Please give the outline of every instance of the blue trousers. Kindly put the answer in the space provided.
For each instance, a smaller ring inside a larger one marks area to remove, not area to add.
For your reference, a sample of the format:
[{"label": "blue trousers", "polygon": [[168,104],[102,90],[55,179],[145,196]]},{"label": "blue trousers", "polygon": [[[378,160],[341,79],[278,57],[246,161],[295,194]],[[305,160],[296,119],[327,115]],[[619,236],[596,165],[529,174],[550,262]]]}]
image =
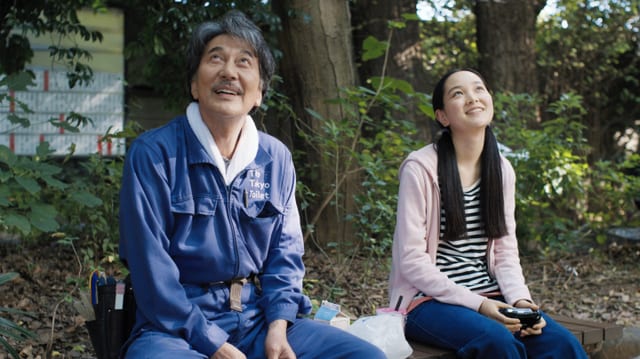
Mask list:
[{"label": "blue trousers", "polygon": [[540,359],[544,358],[567,359],[586,359],[587,355],[575,336],[565,328],[544,313],[542,314],[547,324],[542,330],[542,334],[523,337],[519,337],[519,333],[513,334],[502,324],[475,311],[462,306],[446,304],[435,300],[430,300],[419,305],[408,314],[405,330],[406,337],[412,340],[456,351],[458,358],[517,359],[529,358]]},{"label": "blue trousers", "polygon": [[[298,358],[359,358],[386,359],[385,354],[377,347],[343,330],[315,320],[300,318],[287,328],[287,340]],[[266,337],[268,326],[264,319],[263,312],[252,303],[255,298],[252,286],[248,285],[243,288],[243,312],[228,311],[218,311],[202,310],[209,318],[230,335],[227,341],[235,346],[249,358],[266,359],[264,344]],[[154,358],[209,359],[206,355],[194,350],[184,339],[159,330],[154,330],[152,326],[147,326],[131,343],[126,352],[125,359]],[[221,304],[214,299],[212,303],[204,303],[200,308],[211,308],[211,304],[215,307],[222,308]],[[216,298],[216,294],[221,294],[216,290],[210,298]],[[189,297],[195,293],[188,293]]]}]

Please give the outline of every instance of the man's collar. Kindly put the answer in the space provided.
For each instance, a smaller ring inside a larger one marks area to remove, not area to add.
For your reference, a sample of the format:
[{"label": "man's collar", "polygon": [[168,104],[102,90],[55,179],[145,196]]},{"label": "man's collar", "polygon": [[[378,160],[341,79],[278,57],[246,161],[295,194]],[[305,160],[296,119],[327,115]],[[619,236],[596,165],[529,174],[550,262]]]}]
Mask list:
[{"label": "man's collar", "polygon": [[207,162],[211,162],[219,169],[223,176],[228,186],[236,175],[254,161],[258,152],[259,141],[257,128],[251,116],[247,115],[238,143],[236,150],[227,168],[212,135],[201,117],[198,102],[192,102],[187,108],[187,119],[190,127],[198,140],[210,158]]}]

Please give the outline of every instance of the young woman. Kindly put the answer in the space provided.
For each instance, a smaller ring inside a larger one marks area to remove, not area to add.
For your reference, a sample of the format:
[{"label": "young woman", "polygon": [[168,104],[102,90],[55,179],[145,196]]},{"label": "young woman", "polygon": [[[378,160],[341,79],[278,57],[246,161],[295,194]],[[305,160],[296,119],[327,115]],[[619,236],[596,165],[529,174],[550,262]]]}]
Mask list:
[{"label": "young woman", "polygon": [[436,119],[443,130],[436,142],[410,154],[401,166],[398,210],[394,239],[392,268],[390,278],[390,304],[408,311],[405,332],[409,339],[454,350],[460,358],[587,358],[584,350],[572,334],[545,314],[533,327],[523,328],[519,320],[502,315],[499,309],[511,307],[538,309],[526,285],[520,264],[515,229],[515,173],[508,160],[499,154],[496,140],[490,127],[494,112],[491,94],[482,76],[472,68],[450,71],[436,85],[432,99]]}]

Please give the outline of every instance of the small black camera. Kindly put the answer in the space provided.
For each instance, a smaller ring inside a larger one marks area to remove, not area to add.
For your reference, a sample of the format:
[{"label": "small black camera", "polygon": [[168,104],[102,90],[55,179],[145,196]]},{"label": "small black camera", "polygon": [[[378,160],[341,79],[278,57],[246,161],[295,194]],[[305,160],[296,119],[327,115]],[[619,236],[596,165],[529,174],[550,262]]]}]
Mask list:
[{"label": "small black camera", "polygon": [[525,329],[531,327],[540,321],[541,315],[538,310],[533,310],[529,308],[518,308],[512,307],[510,308],[500,308],[499,311],[504,315],[511,318],[515,318],[519,319],[522,325],[522,329]]}]

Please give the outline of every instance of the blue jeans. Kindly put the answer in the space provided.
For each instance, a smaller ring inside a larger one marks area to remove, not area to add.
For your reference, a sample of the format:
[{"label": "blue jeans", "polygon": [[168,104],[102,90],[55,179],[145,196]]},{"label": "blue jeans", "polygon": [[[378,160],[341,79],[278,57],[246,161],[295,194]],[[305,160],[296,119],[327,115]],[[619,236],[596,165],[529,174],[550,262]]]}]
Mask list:
[{"label": "blue jeans", "polygon": [[528,336],[521,338],[518,333],[514,335],[502,324],[475,311],[462,306],[446,304],[435,300],[431,300],[421,304],[410,312],[407,316],[405,334],[408,339],[456,351],[458,358],[516,359],[529,358],[586,359],[587,355],[575,336],[570,332],[547,315],[542,313],[547,324],[542,330],[542,334]]},{"label": "blue jeans", "polygon": [[[190,296],[205,298],[199,304],[202,311],[207,317],[230,335],[227,341],[235,346],[249,358],[266,359],[264,344],[268,327],[262,311],[255,304],[255,288],[251,285],[246,285],[243,289],[243,312],[223,311],[223,304],[215,299],[219,297],[229,301],[223,292],[228,289],[211,290],[213,295],[202,295],[203,288],[187,288]],[[321,322],[300,318],[287,328],[287,340],[298,358],[349,358],[386,359],[384,352],[374,345],[340,329]],[[126,353],[126,359],[139,359],[143,358],[158,359],[162,358],[173,359],[208,359],[207,356],[195,350],[183,338],[155,329],[152,325],[148,325],[131,342]]]}]

